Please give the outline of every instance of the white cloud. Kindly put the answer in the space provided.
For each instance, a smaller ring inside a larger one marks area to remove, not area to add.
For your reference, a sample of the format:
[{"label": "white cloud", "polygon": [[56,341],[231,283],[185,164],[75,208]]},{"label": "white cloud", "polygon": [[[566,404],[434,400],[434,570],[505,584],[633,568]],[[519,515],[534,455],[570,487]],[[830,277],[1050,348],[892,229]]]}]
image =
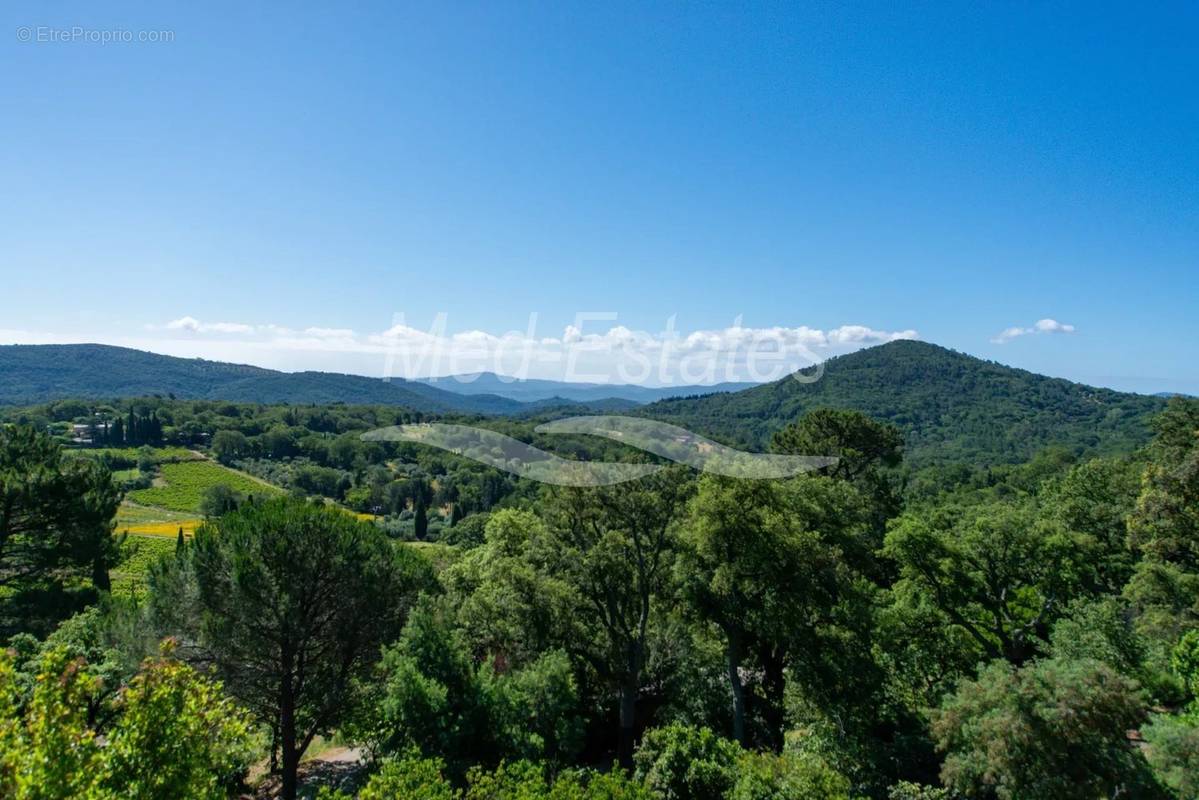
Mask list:
[{"label": "white cloud", "polygon": [[1032,327],[1010,327],[1004,330],[990,341],[997,344],[1003,344],[1021,336],[1042,334],[1065,333],[1075,333],[1075,325],[1066,324],[1050,318],[1045,318],[1037,321]]},{"label": "white cloud", "polygon": [[354,331],[350,329],[340,328],[310,327],[304,329],[304,334],[310,336],[319,338],[342,339],[352,339],[354,336]]},{"label": "white cloud", "polygon": [[1038,321],[1035,325],[1036,331],[1044,333],[1072,333],[1076,330],[1073,325],[1061,323],[1055,320],[1046,318]]},{"label": "white cloud", "polygon": [[886,331],[852,323],[827,330],[803,326],[746,327],[739,321],[728,327],[676,332],[673,318],[658,332],[635,330],[613,323],[615,315],[581,318],[554,336],[537,332],[534,316],[526,330],[495,333],[476,329],[448,332],[441,314],[428,330],[421,330],[401,322],[377,333],[360,333],[352,329],[319,326],[293,327],[270,323],[204,322],[190,315],[163,324],[146,326],[143,336],[59,336],[26,331],[0,331],[0,340],[30,343],[96,341],[172,355],[254,364],[283,370],[314,370],[405,377],[493,372],[505,375],[577,381],[674,385],[774,379],[832,356],[880,343],[918,337],[914,330]]},{"label": "white cloud", "polygon": [[892,341],[918,338],[917,332],[911,329],[894,332],[881,331],[858,325],[846,325],[829,332],[829,341],[838,344],[874,344]]},{"label": "white cloud", "polygon": [[254,332],[254,326],[240,323],[226,322],[203,323],[191,316],[185,316],[167,323],[165,327],[169,330],[178,330],[196,333],[206,333],[211,332],[229,334],[245,334]]},{"label": "white cloud", "polygon": [[200,322],[191,316],[186,316],[167,323],[165,327],[171,330],[179,330],[200,331]]},{"label": "white cloud", "polygon": [[425,344],[431,344],[438,338],[434,335],[402,324],[397,324],[380,333],[371,335],[367,339],[371,344],[386,346],[393,346],[406,343]]}]

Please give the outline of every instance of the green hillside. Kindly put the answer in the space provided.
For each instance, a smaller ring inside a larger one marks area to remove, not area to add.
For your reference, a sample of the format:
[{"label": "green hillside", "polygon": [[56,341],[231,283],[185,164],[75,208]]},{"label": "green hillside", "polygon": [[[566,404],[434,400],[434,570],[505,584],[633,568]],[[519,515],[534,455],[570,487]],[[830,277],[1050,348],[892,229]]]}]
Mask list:
[{"label": "green hillside", "polygon": [[170,394],[182,399],[214,399],[245,402],[317,404],[334,403],[400,405],[427,413],[470,413],[511,414],[528,408],[524,403],[491,395],[464,396],[420,383],[395,379],[389,382],[361,376],[318,372],[285,373],[251,366],[167,356],[132,349],[92,344],[70,345],[0,345],[0,403],[25,404],[67,398],[96,399]]},{"label": "green hillside", "polygon": [[765,448],[772,433],[812,409],[824,406],[855,409],[899,426],[906,436],[906,462],[915,466],[944,462],[999,463],[1023,461],[1050,444],[1099,453],[1131,450],[1149,440],[1146,418],[1164,408],[1165,399],[1095,388],[989,362],[931,344],[914,341],[898,341],[828,360],[822,379],[808,384],[789,378],[740,392],[666,400],[643,407],[639,413],[757,449]]}]

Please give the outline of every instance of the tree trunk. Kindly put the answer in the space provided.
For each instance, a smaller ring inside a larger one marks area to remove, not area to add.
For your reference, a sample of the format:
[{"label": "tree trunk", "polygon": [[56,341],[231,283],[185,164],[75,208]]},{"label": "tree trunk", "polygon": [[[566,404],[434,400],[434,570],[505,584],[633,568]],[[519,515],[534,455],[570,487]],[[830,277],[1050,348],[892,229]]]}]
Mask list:
[{"label": "tree trunk", "polygon": [[103,555],[97,555],[93,561],[92,570],[92,582],[96,589],[102,591],[111,591],[111,581],[107,563]]},{"label": "tree trunk", "polygon": [[763,714],[768,730],[771,748],[777,753],[781,753],[784,745],[785,708],[785,664],[783,655],[772,648],[763,648],[762,663],[764,674],[763,686],[765,698]]},{"label": "tree trunk", "polygon": [[742,658],[742,648],[738,637],[730,634],[727,651],[727,667],[732,696],[733,726],[734,740],[743,745],[746,745],[745,726],[745,720],[746,714],[744,689],[740,674],[740,669]]},{"label": "tree trunk", "polygon": [[282,771],[281,800],[295,800],[297,793],[297,778],[299,755],[296,743],[294,698],[289,686],[285,686],[282,693],[280,708],[280,732]]},{"label": "tree trunk", "polygon": [[279,745],[279,728],[278,719],[276,719],[271,726],[271,737],[269,767],[269,773],[274,775],[279,773],[279,759],[278,755]]},{"label": "tree trunk", "polygon": [[627,770],[631,770],[633,766],[633,756],[635,737],[635,721],[636,703],[638,691],[638,682],[636,678],[630,678],[625,681],[621,688],[620,709],[620,724],[618,754],[620,766]]}]

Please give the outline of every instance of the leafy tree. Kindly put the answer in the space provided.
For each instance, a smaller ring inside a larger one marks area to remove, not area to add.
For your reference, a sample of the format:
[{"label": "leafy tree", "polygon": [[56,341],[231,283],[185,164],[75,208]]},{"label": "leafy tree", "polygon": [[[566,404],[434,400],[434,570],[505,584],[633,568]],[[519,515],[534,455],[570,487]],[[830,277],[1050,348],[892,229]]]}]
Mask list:
[{"label": "leafy tree", "polygon": [[99,796],[102,788],[103,756],[95,731],[88,725],[88,713],[92,699],[100,689],[99,678],[86,670],[83,661],[70,659],[63,649],[49,657],[36,681],[31,700],[23,714],[19,712],[20,691],[15,682],[13,666],[7,655],[0,657],[0,794],[21,800],[36,800],[71,797],[89,798]]},{"label": "leafy tree", "polygon": [[819,408],[807,413],[796,422],[777,431],[772,438],[771,448],[774,452],[812,456],[836,456],[839,462],[827,469],[829,475],[846,480],[859,480],[881,467],[896,467],[902,458],[903,436],[894,425],[879,422],[857,411],[829,408]]},{"label": "leafy tree", "polygon": [[484,532],[490,515],[486,512],[469,515],[459,521],[449,530],[443,533],[440,541],[446,544],[456,546],[466,550],[482,545],[485,540]]},{"label": "leafy tree", "polygon": [[362,443],[357,436],[351,434],[340,436],[332,442],[329,448],[329,458],[334,466],[346,470],[353,469],[362,450]]},{"label": "leafy tree", "polygon": [[1038,800],[1045,798],[1088,800],[1125,794],[1137,797],[1156,797],[1145,760],[1127,738],[1126,732],[1146,720],[1146,705],[1138,685],[1100,662],[1043,660],[1018,669],[1003,661],[993,662],[975,680],[964,682],[933,716],[932,729],[940,749],[947,753],[941,776],[946,785],[968,797],[996,797],[1000,800]]},{"label": "leafy tree", "polygon": [[631,766],[637,721],[637,707],[644,672],[650,656],[651,622],[655,606],[669,581],[674,544],[671,528],[684,509],[692,485],[681,470],[668,469],[636,481],[614,487],[566,490],[557,495],[553,509],[554,519],[544,543],[541,565],[566,586],[571,596],[571,618],[578,629],[562,643],[569,651],[586,661],[619,695],[619,761],[625,768]]},{"label": "leafy tree", "polygon": [[161,657],[148,661],[118,696],[115,706],[118,719],[109,732],[106,753],[105,783],[112,788],[113,796],[136,798],[224,798],[248,768],[252,735],[250,716],[222,695],[222,687],[171,656],[170,640]]},{"label": "leafy tree", "polygon": [[408,797],[432,800],[454,800],[461,795],[442,774],[444,766],[440,759],[430,759],[407,756],[385,763],[381,770],[371,777],[367,784],[357,796],[358,800],[391,800]]},{"label": "leafy tree", "polygon": [[[477,769],[471,771],[465,793],[457,789],[444,775],[445,765],[439,760],[407,755],[384,763],[356,796],[358,800],[395,800],[399,798],[428,798],[432,800],[457,800],[464,797],[468,800],[655,800],[655,796],[645,787],[618,770],[602,773],[585,770],[576,770],[561,774],[551,782],[540,765],[526,761],[504,763],[492,771]],[[322,789],[317,800],[349,800],[344,792]]]},{"label": "leafy tree", "polygon": [[157,464],[154,454],[154,448],[144,445],[138,448],[137,455],[137,467],[140,472],[144,474],[152,474]]},{"label": "leafy tree", "polygon": [[216,800],[227,796],[230,786],[245,773],[250,753],[251,731],[248,716],[222,695],[220,686],[170,656],[169,645],[161,657],[148,660],[116,697],[105,715],[106,727],[97,729],[94,701],[101,691],[102,680],[82,658],[72,657],[64,646],[47,651],[27,705],[19,711],[19,690],[10,658],[0,655],[0,794],[19,800],[35,800],[70,797],[85,800],[166,800],[182,797]]},{"label": "leafy tree", "polygon": [[432,497],[432,490],[428,483],[422,479],[412,481],[412,489],[415,537],[419,541],[426,540],[428,533],[428,507]]},{"label": "leafy tree", "polygon": [[246,496],[224,484],[216,484],[205,489],[200,502],[200,513],[207,518],[212,519],[222,516],[235,510],[246,501]]},{"label": "leafy tree", "polygon": [[968,507],[950,506],[905,514],[888,531],[883,552],[899,565],[901,578],[894,591],[899,603],[913,609],[924,603],[936,608],[948,624],[963,630],[987,659],[1004,658],[1018,666],[1041,650],[1051,627],[1078,586],[1078,575],[1085,570],[1084,555],[1071,536],[1055,528],[1038,525],[1031,509],[1023,504],[991,503]]},{"label": "leafy tree", "polygon": [[213,434],[210,446],[214,457],[223,464],[229,464],[248,455],[250,451],[249,441],[245,435],[238,430],[224,429]]},{"label": "leafy tree", "polygon": [[1135,561],[1134,553],[1128,546],[1127,519],[1132,512],[1137,498],[1140,465],[1134,462],[1111,459],[1094,459],[1075,466],[1059,479],[1054,481],[1041,493],[1042,517],[1056,523],[1075,536],[1080,545],[1089,552],[1090,573],[1084,576],[1090,590],[1097,593],[1118,593],[1131,576]]},{"label": "leafy tree", "polygon": [[1150,449],[1151,463],[1144,476],[1141,494],[1130,522],[1130,531],[1133,543],[1155,561],[1171,563],[1189,573],[1199,572],[1199,399],[1173,398],[1166,411],[1153,420],[1157,436]]},{"label": "leafy tree", "polygon": [[1164,667],[1168,664],[1170,651],[1173,645],[1183,634],[1199,625],[1199,573],[1187,572],[1175,564],[1145,557],[1137,565],[1132,578],[1124,588],[1123,595],[1135,613],[1136,630],[1145,640],[1153,652],[1152,659]]},{"label": "leafy tree", "polygon": [[1172,791],[1177,800],[1199,800],[1199,722],[1194,715],[1174,716],[1161,714],[1153,716],[1152,721],[1141,730],[1146,743],[1145,754],[1158,780]]},{"label": "leafy tree", "polygon": [[678,563],[678,575],[689,607],[699,618],[718,626],[724,639],[728,679],[733,700],[734,739],[746,743],[746,688],[741,677],[746,659],[755,656],[763,673],[769,743],[781,751],[783,732],[783,669],[795,648],[818,647],[817,630],[830,624],[834,609],[852,590],[854,541],[867,528],[867,507],[858,493],[844,482],[809,475],[789,482],[728,480],[706,475],[692,504],[681,534],[684,545]]},{"label": "leafy tree", "polygon": [[473,769],[468,780],[469,784],[464,794],[464,800],[547,800],[551,795],[551,787],[545,776],[543,767],[527,760],[501,764],[492,771],[486,771],[480,768]]},{"label": "leafy tree", "polygon": [[571,665],[561,652],[548,652],[524,668],[499,675],[491,662],[475,665],[459,632],[452,627],[452,615],[447,601],[426,597],[416,606],[398,641],[385,649],[374,681],[365,685],[366,703],[350,733],[366,740],[377,753],[393,755],[415,750],[423,755],[444,758],[455,776],[461,777],[475,762],[495,766],[503,757],[545,759],[559,765],[575,753],[582,739],[577,711],[578,701]]},{"label": "leafy tree", "polygon": [[[411,595],[431,580],[428,563],[407,548],[395,549],[373,525],[357,521],[339,510],[283,498],[241,508],[199,528],[188,549],[188,564],[179,566],[194,575],[199,613],[198,637],[204,651],[215,662],[230,687],[279,737],[283,797],[292,800],[296,792],[296,771],[301,756],[318,733],[330,730],[345,715],[352,678],[364,675],[377,656],[379,646],[398,631]],[[151,583],[152,591],[169,586],[164,573]]]},{"label": "leafy tree", "polygon": [[445,602],[426,598],[415,607],[397,643],[384,649],[373,680],[366,685],[367,697],[351,734],[368,742],[372,750],[381,754],[402,754],[413,748],[423,755],[448,759],[458,775],[462,775],[473,758],[487,751],[495,752],[494,764],[506,742],[500,741],[492,717],[494,698],[487,693],[457,632],[448,623]]},{"label": "leafy tree", "polygon": [[[887,520],[896,515],[902,507],[901,497],[886,470],[899,466],[902,458],[904,441],[901,431],[893,425],[875,420],[858,411],[820,407],[806,414],[796,422],[776,432],[771,441],[771,450],[779,453],[814,456],[836,456],[838,460],[836,464],[821,471],[829,476],[854,483],[871,500],[873,547],[881,546]],[[876,575],[881,580],[888,576]]]},{"label": "leafy tree", "polygon": [[112,535],[112,520],[121,497],[107,469],[89,459],[65,458],[57,444],[47,435],[27,427],[0,427],[0,591],[21,617],[9,624],[23,630],[60,612],[39,604],[39,593],[79,578],[89,578],[96,589],[109,589],[108,570],[118,559],[118,543]]},{"label": "leafy tree", "polygon": [[954,800],[947,789],[919,784],[908,781],[901,781],[891,787],[888,793],[888,800]]},{"label": "leafy tree", "polygon": [[738,776],[732,791],[728,795],[729,800],[784,800],[788,798],[802,798],[806,800],[850,800],[850,781],[832,768],[816,754],[801,752],[787,752],[782,754],[746,752],[742,754],[737,764]]},{"label": "leafy tree", "polygon": [[[1136,505],[1128,520],[1129,542],[1141,557],[1122,593],[1134,612],[1135,630],[1144,643],[1146,664],[1154,678],[1174,676],[1173,692],[1163,679],[1155,689],[1155,694],[1167,703],[1182,703],[1188,695],[1195,696],[1195,687],[1187,687],[1189,669],[1180,669],[1179,655],[1186,652],[1199,626],[1199,544],[1199,515],[1195,510],[1199,497],[1199,400],[1175,398],[1152,423],[1157,435],[1147,451],[1149,462],[1144,470]],[[1163,742],[1158,763],[1186,763],[1185,745],[1190,739],[1169,718],[1161,717],[1153,724]]]},{"label": "leafy tree", "polygon": [[721,798],[731,791],[737,782],[737,766],[742,750],[736,743],[720,737],[708,728],[696,728],[676,723],[647,731],[635,754],[636,777],[645,783],[650,790],[665,800],[706,800],[710,798]]},{"label": "leafy tree", "polygon": [[1178,675],[1189,694],[1194,705],[1194,710],[1199,713],[1199,630],[1192,630],[1183,635],[1173,649],[1171,660],[1171,665],[1174,671]]},{"label": "leafy tree", "polygon": [[620,769],[601,774],[590,770],[576,770],[560,774],[550,781],[541,765],[526,760],[502,764],[490,773],[480,769],[472,770],[463,800],[653,800],[656,796],[644,785],[627,777]]},{"label": "leafy tree", "polygon": [[1149,449],[1150,463],[1145,471],[1136,507],[1129,520],[1129,542],[1144,555],[1124,592],[1139,613],[1138,626],[1140,631],[1155,643],[1159,652],[1164,654],[1183,633],[1199,626],[1199,400],[1173,398],[1165,412],[1155,419],[1156,438]]},{"label": "leafy tree", "polygon": [[518,744],[525,758],[539,758],[555,769],[568,764],[581,748],[583,741],[583,721],[579,713],[579,697],[572,665],[563,650],[553,650],[545,653],[526,667],[502,676],[492,671],[486,674],[493,677],[509,697],[506,738]]},{"label": "leafy tree", "polygon": [[89,720],[96,721],[111,715],[109,707],[115,695],[142,667],[145,654],[158,652],[160,642],[143,624],[143,619],[136,608],[108,597],[100,604],[92,606],[62,622],[45,640],[40,642],[28,634],[20,634],[11,638],[8,643],[16,655],[14,661],[18,683],[26,689],[21,703],[26,702],[40,675],[48,671],[54,672],[62,659],[87,664],[87,672],[98,679],[96,690],[88,701],[87,715]]},{"label": "leafy tree", "polygon": [[[547,560],[557,557],[553,550],[552,537],[544,522],[530,511],[504,509],[488,515],[483,535],[484,544],[472,550],[442,575],[443,582],[458,602],[458,616],[464,633],[476,658],[492,658],[501,663],[516,666],[530,663],[540,653],[567,641],[571,633],[572,602],[578,598],[567,584],[553,574]],[[463,528],[474,516],[457,527]]]},{"label": "leafy tree", "polygon": [[1144,644],[1132,625],[1129,610],[1115,597],[1106,596],[1096,599],[1081,599],[1071,604],[1063,617],[1052,628],[1049,651],[1054,658],[1065,660],[1089,660],[1101,661],[1123,675],[1138,678],[1143,685],[1148,683],[1146,671],[1142,665],[1145,655]]}]

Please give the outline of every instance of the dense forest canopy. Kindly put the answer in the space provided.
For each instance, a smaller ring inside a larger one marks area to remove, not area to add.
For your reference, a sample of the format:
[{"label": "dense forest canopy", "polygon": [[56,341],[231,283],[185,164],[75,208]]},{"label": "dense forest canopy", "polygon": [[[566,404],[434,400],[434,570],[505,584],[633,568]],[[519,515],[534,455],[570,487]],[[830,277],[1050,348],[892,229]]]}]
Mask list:
[{"label": "dense forest canopy", "polygon": [[774,432],[806,412],[823,407],[854,409],[897,426],[905,435],[907,462],[911,465],[957,462],[982,464],[1025,461],[1049,445],[1060,445],[1077,452],[1122,453],[1149,441],[1148,417],[1164,408],[1164,399],[1086,386],[989,362],[924,342],[898,341],[828,360],[818,381],[806,382],[788,378],[740,392],[661,401],[642,408],[639,413],[752,447],[764,447]]},{"label": "dense forest canopy", "polygon": [[[155,397],[109,401],[69,400],[4,410],[0,439],[0,611],[10,650],[0,661],[0,785],[9,797],[223,797],[253,789],[263,796],[506,798],[1001,798],[1199,798],[1199,401],[1106,394],[907,344],[871,351],[892,379],[915,352],[923,381],[973,368],[982,376],[932,414],[929,397],[897,401],[898,411],[875,418],[834,404],[817,408],[788,385],[648,407],[681,410],[760,395],[779,399],[763,450],[838,456],[835,466],[786,480],[736,480],[674,466],[636,482],[594,489],[549,488],[427,446],[361,439],[373,427],[435,419],[483,425],[569,458],[640,462],[654,457],[600,437],[535,433],[542,418],[442,417],[391,405],[268,405]],[[353,747],[362,764],[337,777],[315,768],[331,738]],[[1042,449],[983,434],[991,420],[1019,418]],[[969,414],[986,395],[996,407]],[[830,387],[845,367],[829,364]]]}]

